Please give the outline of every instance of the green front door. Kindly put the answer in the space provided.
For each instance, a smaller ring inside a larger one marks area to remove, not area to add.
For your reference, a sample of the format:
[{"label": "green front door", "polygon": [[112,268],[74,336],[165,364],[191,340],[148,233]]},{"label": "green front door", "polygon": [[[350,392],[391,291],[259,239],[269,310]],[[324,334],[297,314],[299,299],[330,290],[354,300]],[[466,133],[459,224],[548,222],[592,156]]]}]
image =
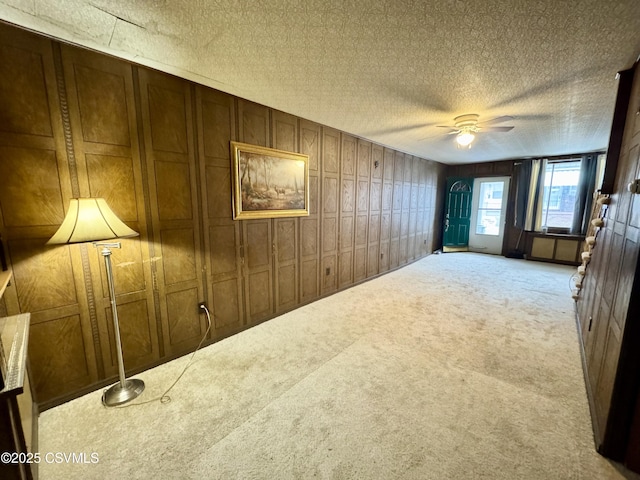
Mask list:
[{"label": "green front door", "polygon": [[469,233],[472,201],[472,194],[473,178],[464,178],[452,177],[447,179],[445,217],[443,239],[443,251],[446,252],[468,250]]}]

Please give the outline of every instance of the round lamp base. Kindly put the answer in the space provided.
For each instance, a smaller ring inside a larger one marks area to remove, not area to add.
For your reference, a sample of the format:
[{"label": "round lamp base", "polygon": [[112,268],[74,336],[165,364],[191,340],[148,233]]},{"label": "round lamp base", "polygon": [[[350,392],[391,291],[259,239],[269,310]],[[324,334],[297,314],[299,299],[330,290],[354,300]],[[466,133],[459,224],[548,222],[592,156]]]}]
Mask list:
[{"label": "round lamp base", "polygon": [[126,379],[123,388],[120,382],[119,382],[103,392],[102,402],[107,407],[120,405],[136,398],[144,391],[145,385],[143,381],[139,379]]}]

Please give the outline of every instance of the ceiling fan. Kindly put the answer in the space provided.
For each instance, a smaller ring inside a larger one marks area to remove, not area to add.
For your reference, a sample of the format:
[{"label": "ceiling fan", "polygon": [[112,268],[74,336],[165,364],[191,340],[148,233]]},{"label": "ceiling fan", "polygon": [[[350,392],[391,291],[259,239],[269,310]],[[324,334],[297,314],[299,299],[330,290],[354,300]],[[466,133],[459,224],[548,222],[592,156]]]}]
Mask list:
[{"label": "ceiling fan", "polygon": [[507,132],[513,129],[513,126],[492,126],[496,124],[512,120],[514,118],[510,116],[501,116],[479,123],[479,115],[475,114],[466,114],[454,118],[454,126],[438,125],[437,127],[450,129],[449,135],[456,134],[456,141],[459,147],[465,147],[470,148],[471,144],[475,138],[476,134],[486,132]]}]

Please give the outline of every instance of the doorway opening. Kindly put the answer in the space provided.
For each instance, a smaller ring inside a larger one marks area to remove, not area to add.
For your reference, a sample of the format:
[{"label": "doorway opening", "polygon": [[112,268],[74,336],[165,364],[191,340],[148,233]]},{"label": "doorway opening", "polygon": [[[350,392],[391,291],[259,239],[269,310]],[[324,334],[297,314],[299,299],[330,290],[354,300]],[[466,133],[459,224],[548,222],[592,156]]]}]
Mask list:
[{"label": "doorway opening", "polygon": [[509,177],[490,177],[486,178],[474,178],[473,191],[469,236],[469,251],[492,254],[501,255],[502,251],[506,224],[506,211],[510,179]]}]

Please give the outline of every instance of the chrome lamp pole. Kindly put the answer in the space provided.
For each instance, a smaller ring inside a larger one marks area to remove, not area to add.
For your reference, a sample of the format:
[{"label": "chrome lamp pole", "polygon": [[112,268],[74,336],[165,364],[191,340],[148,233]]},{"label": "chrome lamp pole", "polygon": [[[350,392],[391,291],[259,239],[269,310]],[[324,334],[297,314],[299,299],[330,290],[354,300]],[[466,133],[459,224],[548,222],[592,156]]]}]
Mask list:
[{"label": "chrome lamp pole", "polygon": [[106,242],[94,242],[94,247],[102,247],[101,253],[104,258],[108,284],[112,314],[119,373],[119,382],[104,391],[102,401],[105,406],[116,406],[127,402],[135,398],[141,394],[145,387],[144,382],[139,379],[126,379],[118,317],[111,261],[111,248],[121,248],[121,242],[110,243]]}]

